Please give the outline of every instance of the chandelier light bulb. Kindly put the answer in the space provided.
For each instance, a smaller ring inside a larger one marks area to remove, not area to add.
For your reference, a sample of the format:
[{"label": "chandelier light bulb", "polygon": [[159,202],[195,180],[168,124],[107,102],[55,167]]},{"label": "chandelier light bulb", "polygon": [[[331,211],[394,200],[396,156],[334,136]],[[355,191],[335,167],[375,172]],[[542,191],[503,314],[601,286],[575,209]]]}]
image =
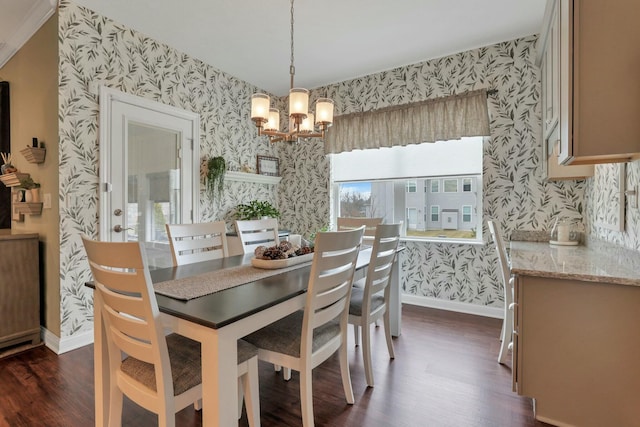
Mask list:
[{"label": "chandelier light bulb", "polygon": [[264,130],[269,131],[277,131],[279,130],[280,118],[280,114],[278,109],[274,108],[270,108],[269,110],[269,114],[268,119],[264,126]]},{"label": "chandelier light bulb", "polygon": [[319,98],[316,102],[316,123],[321,124],[329,125],[333,123],[334,107],[334,103],[331,99],[327,98]]},{"label": "chandelier light bulb", "polygon": [[308,113],[309,91],[303,88],[293,88],[290,90],[289,109],[289,115],[301,115],[306,116]]},{"label": "chandelier light bulb", "polygon": [[309,113],[305,119],[304,118],[300,126],[300,130],[301,132],[305,132],[312,133],[314,129],[314,114],[310,113]]},{"label": "chandelier light bulb", "polygon": [[268,119],[270,103],[270,97],[263,93],[257,93],[251,96],[251,120],[260,120],[265,121]]}]

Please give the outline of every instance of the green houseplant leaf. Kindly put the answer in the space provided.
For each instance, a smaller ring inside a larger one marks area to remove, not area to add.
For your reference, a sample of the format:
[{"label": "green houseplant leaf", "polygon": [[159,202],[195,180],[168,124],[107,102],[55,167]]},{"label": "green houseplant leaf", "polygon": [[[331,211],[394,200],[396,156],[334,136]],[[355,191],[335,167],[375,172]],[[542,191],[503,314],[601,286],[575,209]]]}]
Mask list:
[{"label": "green houseplant leaf", "polygon": [[245,220],[260,219],[264,217],[280,218],[280,211],[274,207],[269,201],[263,201],[253,200],[245,204],[241,204],[236,207],[236,218],[240,220]]},{"label": "green houseplant leaf", "polygon": [[205,182],[207,190],[211,195],[212,199],[216,196],[220,197],[223,191],[224,185],[224,178],[227,168],[225,159],[221,156],[211,157],[207,162],[207,169],[205,177]]}]

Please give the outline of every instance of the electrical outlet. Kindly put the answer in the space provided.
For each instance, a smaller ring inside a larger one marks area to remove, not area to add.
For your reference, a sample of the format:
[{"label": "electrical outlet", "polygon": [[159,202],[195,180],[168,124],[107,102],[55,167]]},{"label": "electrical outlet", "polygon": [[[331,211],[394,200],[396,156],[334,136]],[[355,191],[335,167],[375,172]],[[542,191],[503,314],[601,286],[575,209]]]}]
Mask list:
[{"label": "electrical outlet", "polygon": [[43,196],[43,208],[46,209],[50,209],[51,207],[51,194],[49,193],[45,193]]}]

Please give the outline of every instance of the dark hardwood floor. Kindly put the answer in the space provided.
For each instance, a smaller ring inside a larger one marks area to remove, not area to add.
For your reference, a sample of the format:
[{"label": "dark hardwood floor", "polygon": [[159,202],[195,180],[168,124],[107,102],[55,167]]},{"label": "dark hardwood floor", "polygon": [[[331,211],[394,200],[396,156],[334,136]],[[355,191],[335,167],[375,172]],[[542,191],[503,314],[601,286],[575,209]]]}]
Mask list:
[{"label": "dark hardwood floor", "polygon": [[[331,359],[314,370],[313,386],[315,421],[318,426],[412,427],[417,426],[489,426],[494,427],[547,426],[534,420],[531,399],[519,397],[511,391],[511,368],[497,364],[501,320],[404,305],[402,336],[394,340],[396,359],[389,361],[382,327],[373,329],[373,358],[376,386],[367,389],[360,349],[351,345],[349,351],[351,375],[356,402],[353,406],[347,405],[343,394],[337,357]],[[58,356],[43,346],[0,360],[0,426],[94,426],[93,391],[93,345]],[[260,363],[260,397],[262,426],[300,426],[299,376],[294,372],[291,382],[284,382],[281,376],[273,371],[272,365]],[[157,417],[125,399],[123,426],[148,426],[157,424]],[[177,426],[201,426],[201,414],[189,406],[177,415]],[[239,426],[247,426],[246,415],[242,415]]]}]

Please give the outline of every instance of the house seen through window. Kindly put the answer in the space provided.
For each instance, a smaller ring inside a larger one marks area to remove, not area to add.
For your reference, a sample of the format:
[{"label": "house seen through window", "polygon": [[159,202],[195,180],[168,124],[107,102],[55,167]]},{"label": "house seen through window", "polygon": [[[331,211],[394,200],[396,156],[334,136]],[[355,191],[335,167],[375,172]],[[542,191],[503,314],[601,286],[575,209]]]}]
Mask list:
[{"label": "house seen through window", "polygon": [[403,222],[404,237],[413,239],[439,240],[444,239],[481,240],[482,218],[482,137],[398,147],[354,151],[332,155],[332,174],[333,224],[336,217],[382,217],[384,223]]}]

